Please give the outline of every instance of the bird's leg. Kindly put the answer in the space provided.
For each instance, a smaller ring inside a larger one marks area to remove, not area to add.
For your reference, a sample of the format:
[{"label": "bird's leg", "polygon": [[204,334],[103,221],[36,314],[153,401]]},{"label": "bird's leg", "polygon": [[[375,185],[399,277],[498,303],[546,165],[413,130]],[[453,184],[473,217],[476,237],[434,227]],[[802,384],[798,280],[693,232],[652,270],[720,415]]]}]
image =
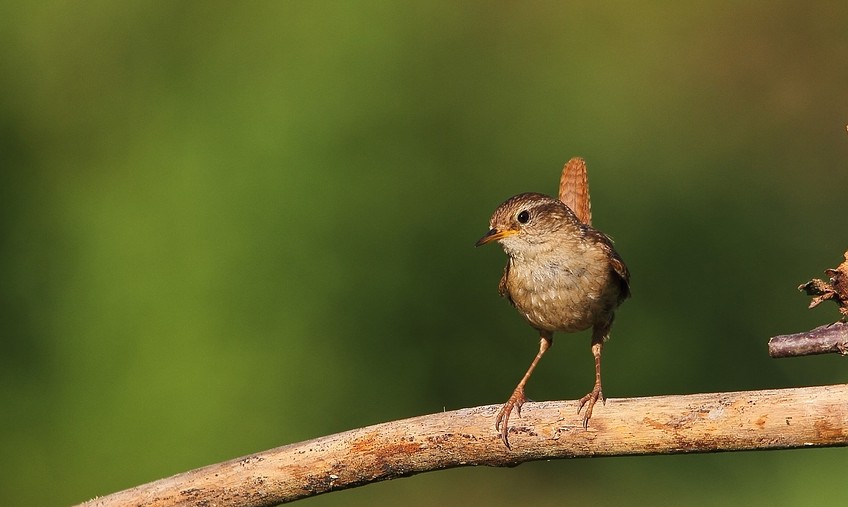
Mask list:
[{"label": "bird's leg", "polygon": [[496,418],[495,429],[500,431],[500,435],[507,448],[511,448],[508,441],[508,422],[511,412],[515,409],[520,418],[521,407],[527,399],[524,393],[524,388],[532,373],[543,355],[552,344],[552,340],[553,334],[549,332],[541,332],[539,351],[522,379],[518,384],[510,397],[500,410]]},{"label": "bird's leg", "polygon": [[611,321],[600,325],[596,325],[593,329],[592,342],[591,350],[594,358],[595,366],[595,381],[594,386],[591,392],[581,398],[578,405],[578,413],[586,406],[582,421],[584,429],[588,429],[588,422],[592,415],[593,408],[596,402],[600,399],[602,403],[606,403],[602,392],[601,371],[601,354],[604,341],[608,338],[611,325]]}]

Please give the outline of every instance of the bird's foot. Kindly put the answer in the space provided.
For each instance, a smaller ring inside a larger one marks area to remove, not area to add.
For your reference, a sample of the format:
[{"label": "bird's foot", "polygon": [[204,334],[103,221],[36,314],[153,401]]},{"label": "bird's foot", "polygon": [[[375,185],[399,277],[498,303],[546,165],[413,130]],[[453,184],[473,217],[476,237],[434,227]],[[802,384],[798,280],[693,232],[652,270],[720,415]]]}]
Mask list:
[{"label": "bird's foot", "polygon": [[508,440],[508,420],[514,408],[520,418],[522,405],[527,401],[524,391],[523,386],[518,386],[507,401],[500,410],[496,418],[495,429],[500,432],[500,437],[505,445],[509,450],[510,446]]},{"label": "bird's foot", "polygon": [[596,383],[592,391],[580,399],[578,403],[578,415],[585,405],[586,409],[584,413],[582,422],[584,429],[588,429],[588,422],[592,415],[594,405],[599,400],[605,405],[605,399],[603,395],[600,383]]}]

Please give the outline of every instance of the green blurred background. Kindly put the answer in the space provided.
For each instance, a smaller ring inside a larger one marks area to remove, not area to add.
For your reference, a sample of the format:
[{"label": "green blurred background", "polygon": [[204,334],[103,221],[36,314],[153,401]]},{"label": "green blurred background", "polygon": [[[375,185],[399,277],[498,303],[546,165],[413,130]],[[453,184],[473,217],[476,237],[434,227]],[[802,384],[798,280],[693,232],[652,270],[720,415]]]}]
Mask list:
[{"label": "green blurred background", "polygon": [[[575,3],[397,2],[6,2],[0,8],[0,150],[0,383],[3,505],[67,505],[186,470],[276,446],[389,420],[505,400],[536,351],[538,337],[496,292],[505,257],[498,247],[473,249],[497,203],[522,190],[555,193],[562,164],[576,154],[588,159],[596,226],[614,237],[632,272],[633,298],[621,308],[605,358],[604,393],[613,398],[848,382],[845,359],[827,356],[775,361],[767,358],[766,341],[772,335],[805,330],[838,318],[833,304],[810,311],[795,286],[838,264],[848,244],[845,222],[848,152],[848,2]],[[440,504],[727,505],[831,505],[843,500],[845,449],[814,450],[527,463],[515,469],[466,468],[421,475],[305,500],[304,505]],[[560,336],[527,389],[534,399],[576,399],[592,386],[589,335]]]}]

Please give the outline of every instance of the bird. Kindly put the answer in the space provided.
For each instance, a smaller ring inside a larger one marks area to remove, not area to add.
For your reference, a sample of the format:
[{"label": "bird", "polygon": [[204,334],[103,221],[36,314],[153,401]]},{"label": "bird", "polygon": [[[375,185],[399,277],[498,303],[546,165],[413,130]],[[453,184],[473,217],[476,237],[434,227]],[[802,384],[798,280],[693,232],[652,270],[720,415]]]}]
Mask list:
[{"label": "bird", "polygon": [[591,226],[591,212],[585,161],[577,156],[564,165],[558,199],[539,193],[522,193],[509,198],[497,207],[490,219],[488,232],[476,242],[475,247],[497,241],[508,257],[499,285],[499,292],[540,335],[539,350],[525,374],[496,416],[495,429],[509,450],[508,423],[513,409],[520,416],[522,406],[526,401],[525,386],[541,358],[552,345],[555,332],[574,333],[591,328],[591,350],[595,364],[595,381],[592,390],[578,401],[578,415],[585,406],[581,425],[586,430],[597,400],[604,402],[601,377],[601,355],[604,344],[609,337],[616,310],[630,295],[630,274],[624,262],[613,246],[611,238]]}]

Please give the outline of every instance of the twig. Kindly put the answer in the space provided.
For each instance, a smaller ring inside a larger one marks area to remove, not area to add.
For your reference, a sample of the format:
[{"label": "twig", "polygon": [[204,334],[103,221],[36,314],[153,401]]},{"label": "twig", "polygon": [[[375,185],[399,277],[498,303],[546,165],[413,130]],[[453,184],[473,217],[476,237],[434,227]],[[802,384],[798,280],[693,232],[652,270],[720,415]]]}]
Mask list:
[{"label": "twig", "polygon": [[329,492],[439,469],[463,466],[513,466],[527,461],[578,457],[692,453],[848,445],[848,384],[805,388],[616,399],[609,399],[604,407],[597,407],[588,430],[582,428],[575,401],[526,403],[521,417],[510,420],[512,451],[505,448],[493,426],[493,415],[500,406],[492,405],[434,414],[381,424],[293,444],[169,477],[81,504],[86,507],[139,506],[267,506]]},{"label": "twig", "polygon": [[810,331],[787,335],[780,335],[771,338],[768,343],[769,355],[773,358],[779,358],[810,355],[832,353],[848,354],[848,323],[838,322],[818,327]]}]

